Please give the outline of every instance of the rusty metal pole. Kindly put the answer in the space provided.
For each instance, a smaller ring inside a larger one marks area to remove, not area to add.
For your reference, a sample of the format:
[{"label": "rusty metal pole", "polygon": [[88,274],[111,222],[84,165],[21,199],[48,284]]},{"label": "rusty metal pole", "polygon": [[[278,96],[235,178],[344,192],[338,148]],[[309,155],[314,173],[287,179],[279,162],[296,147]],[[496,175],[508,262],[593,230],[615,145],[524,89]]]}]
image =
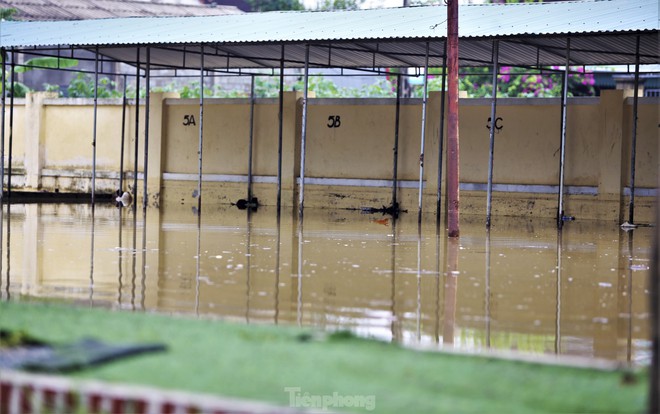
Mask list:
[{"label": "rusty metal pole", "polygon": [[459,125],[458,102],[458,77],[459,61],[458,38],[458,0],[447,0],[447,17],[448,65],[448,109],[447,170],[447,198],[448,202],[447,221],[448,237],[459,237]]}]

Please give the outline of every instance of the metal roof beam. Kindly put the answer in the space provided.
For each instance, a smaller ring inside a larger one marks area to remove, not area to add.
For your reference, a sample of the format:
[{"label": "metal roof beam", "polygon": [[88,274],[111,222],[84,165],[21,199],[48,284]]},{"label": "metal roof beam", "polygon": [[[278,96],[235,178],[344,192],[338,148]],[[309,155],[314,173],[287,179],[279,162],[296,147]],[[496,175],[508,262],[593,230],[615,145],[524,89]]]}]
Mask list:
[{"label": "metal roof beam", "polygon": [[[419,67],[420,65],[407,60],[400,57],[400,54],[394,55],[388,52],[382,52],[377,49],[376,50],[362,43],[356,43],[358,42],[352,44],[354,44],[358,47],[362,48],[363,50],[371,53],[378,54],[382,55],[386,57],[400,62],[406,66],[413,67]],[[378,48],[379,42],[376,43]]]}]

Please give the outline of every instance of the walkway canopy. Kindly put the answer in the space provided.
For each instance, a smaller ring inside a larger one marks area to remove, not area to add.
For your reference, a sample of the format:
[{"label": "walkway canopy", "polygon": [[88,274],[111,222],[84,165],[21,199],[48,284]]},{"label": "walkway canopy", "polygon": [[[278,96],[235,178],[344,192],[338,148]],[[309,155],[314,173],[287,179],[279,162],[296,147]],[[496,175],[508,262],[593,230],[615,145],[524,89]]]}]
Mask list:
[{"label": "walkway canopy", "polygon": [[[324,12],[278,12],[196,17],[127,18],[48,22],[0,22],[0,47],[21,52],[51,56],[76,57],[78,49],[97,50],[105,58],[136,65],[136,48],[150,47],[151,69],[199,69],[202,44],[205,53],[204,68],[220,70],[258,68],[279,68],[282,62],[282,44],[284,48],[284,67],[304,67],[306,46],[311,45],[309,67],[360,68],[403,67],[423,67],[425,63],[426,43],[430,45],[429,66],[442,66],[447,28],[446,5],[418,7]],[[533,66],[566,65],[567,38],[570,38],[570,62],[575,65],[635,64],[637,35],[640,37],[640,64],[656,64],[660,60],[658,0],[605,0],[599,1],[473,5],[461,5],[459,11],[460,58],[462,66],[492,65],[493,39],[499,39],[499,65]]]}]

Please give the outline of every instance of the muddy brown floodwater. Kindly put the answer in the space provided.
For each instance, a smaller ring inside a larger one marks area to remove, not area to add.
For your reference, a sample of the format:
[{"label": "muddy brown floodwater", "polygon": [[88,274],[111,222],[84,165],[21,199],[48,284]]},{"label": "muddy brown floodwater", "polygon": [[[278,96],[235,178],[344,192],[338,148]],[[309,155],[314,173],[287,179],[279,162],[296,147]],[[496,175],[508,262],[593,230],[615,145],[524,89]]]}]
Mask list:
[{"label": "muddy brown floodwater", "polygon": [[420,229],[416,214],[404,214],[395,224],[385,216],[349,211],[307,209],[302,226],[289,209],[278,220],[275,208],[261,208],[253,214],[227,206],[206,206],[200,217],[189,207],[175,205],[141,211],[98,203],[94,209],[84,204],[14,204],[3,207],[2,222],[0,289],[3,300],[24,301],[51,298],[84,305],[126,310],[199,315],[246,323],[292,324],[328,330],[349,329],[359,334],[408,345],[476,352],[500,351],[577,356],[641,365],[650,363],[648,274],[653,228],[623,231],[613,222],[578,221],[567,223],[562,232],[555,230],[554,221],[494,218],[491,232],[486,232],[483,217],[461,217],[461,238],[451,241],[442,227],[437,230],[434,216],[425,217]]}]

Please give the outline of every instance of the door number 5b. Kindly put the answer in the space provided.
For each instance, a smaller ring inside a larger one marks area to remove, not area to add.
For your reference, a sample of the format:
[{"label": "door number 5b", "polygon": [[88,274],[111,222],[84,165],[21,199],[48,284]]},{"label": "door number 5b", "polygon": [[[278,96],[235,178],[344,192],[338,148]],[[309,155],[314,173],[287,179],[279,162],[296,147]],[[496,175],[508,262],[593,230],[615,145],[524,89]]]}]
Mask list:
[{"label": "door number 5b", "polygon": [[334,116],[329,116],[328,118],[328,122],[327,127],[330,128],[337,128],[341,126],[341,122],[339,114]]}]

